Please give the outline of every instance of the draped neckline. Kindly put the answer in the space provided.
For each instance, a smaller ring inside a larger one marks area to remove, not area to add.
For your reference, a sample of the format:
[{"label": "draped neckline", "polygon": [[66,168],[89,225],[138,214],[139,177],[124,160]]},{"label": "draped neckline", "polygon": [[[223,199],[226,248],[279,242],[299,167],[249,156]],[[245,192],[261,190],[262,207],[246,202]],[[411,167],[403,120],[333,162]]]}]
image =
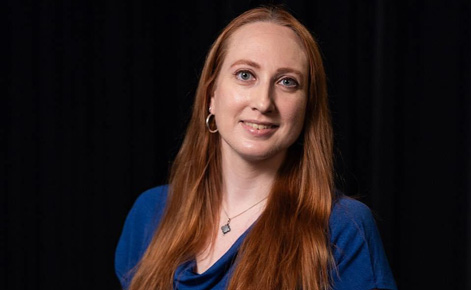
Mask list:
[{"label": "draped neckline", "polygon": [[237,256],[240,247],[253,225],[253,223],[233,244],[218,260],[205,271],[202,273],[198,273],[195,271],[196,267],[196,261],[195,259],[182,263],[177,269],[174,276],[174,289],[190,289],[194,290],[201,289],[210,289],[218,285],[226,284],[228,280],[229,276],[231,276]]}]

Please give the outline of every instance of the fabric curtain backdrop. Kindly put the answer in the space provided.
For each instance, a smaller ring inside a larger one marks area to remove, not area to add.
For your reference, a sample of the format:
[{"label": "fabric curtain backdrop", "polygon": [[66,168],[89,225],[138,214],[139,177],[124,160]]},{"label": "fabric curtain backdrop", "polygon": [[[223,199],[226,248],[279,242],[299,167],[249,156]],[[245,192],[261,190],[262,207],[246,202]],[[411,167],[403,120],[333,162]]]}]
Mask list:
[{"label": "fabric curtain backdrop", "polygon": [[[113,254],[126,215],[136,197],[144,190],[166,182],[168,169],[179,147],[189,115],[198,78],[207,50],[217,34],[228,21],[246,9],[271,1],[148,1],[10,1],[3,4],[6,26],[3,36],[3,67],[7,71],[1,81],[7,91],[1,99],[2,148],[1,177],[2,206],[1,213],[7,238],[2,239],[2,289],[119,289],[113,270]],[[288,1],[287,7],[317,36],[325,59],[335,134],[338,187],[349,195],[357,197],[371,207],[376,217],[390,262],[400,289],[471,289],[470,263],[471,191],[471,84],[470,77],[471,1],[331,1]]]}]

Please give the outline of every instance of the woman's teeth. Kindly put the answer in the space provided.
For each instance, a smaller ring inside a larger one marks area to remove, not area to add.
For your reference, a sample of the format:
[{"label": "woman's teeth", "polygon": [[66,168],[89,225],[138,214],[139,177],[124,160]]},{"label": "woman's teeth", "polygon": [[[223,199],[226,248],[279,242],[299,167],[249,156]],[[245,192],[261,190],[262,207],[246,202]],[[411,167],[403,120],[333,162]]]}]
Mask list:
[{"label": "woman's teeth", "polygon": [[275,126],[269,125],[264,125],[252,123],[246,122],[244,122],[246,125],[258,130],[265,129],[273,128]]}]

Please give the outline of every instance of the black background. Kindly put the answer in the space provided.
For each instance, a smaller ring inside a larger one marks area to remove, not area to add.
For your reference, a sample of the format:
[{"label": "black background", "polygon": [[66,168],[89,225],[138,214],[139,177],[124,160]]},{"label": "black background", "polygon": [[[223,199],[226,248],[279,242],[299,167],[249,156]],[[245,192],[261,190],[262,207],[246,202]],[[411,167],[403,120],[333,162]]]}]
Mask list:
[{"label": "black background", "polygon": [[[166,182],[168,168],[179,147],[187,122],[200,70],[210,44],[228,21],[243,11],[264,1],[148,1],[6,1],[3,5],[5,28],[1,66],[8,70],[0,82],[7,91],[1,99],[1,162],[2,222],[6,235],[1,239],[2,289],[118,289],[119,285],[113,273],[113,254],[126,215],[138,194],[151,187]],[[400,289],[471,289],[471,208],[471,76],[471,1],[330,1],[289,1],[287,6],[317,37],[324,56],[335,130],[338,186],[348,194],[359,198],[371,207],[377,219],[391,266]]]}]

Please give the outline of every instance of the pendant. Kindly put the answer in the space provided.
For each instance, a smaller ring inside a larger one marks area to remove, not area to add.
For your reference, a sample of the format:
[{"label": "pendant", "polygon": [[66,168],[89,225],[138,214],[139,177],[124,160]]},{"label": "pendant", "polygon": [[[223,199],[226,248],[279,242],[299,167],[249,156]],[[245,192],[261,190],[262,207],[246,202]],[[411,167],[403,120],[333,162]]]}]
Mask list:
[{"label": "pendant", "polygon": [[229,225],[229,223],[226,224],[221,227],[221,228],[223,235],[224,235],[231,231],[231,229]]}]

